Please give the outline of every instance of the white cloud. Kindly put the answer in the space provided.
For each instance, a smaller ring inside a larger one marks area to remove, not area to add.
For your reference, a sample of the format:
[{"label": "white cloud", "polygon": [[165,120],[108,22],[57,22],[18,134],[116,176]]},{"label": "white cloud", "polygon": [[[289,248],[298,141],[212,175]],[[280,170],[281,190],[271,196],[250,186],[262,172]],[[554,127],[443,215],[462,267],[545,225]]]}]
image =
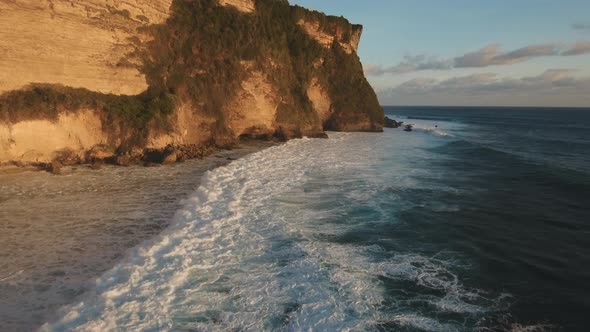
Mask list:
[{"label": "white cloud", "polygon": [[572,25],[572,27],[573,29],[578,30],[590,31],[590,23],[576,23]]},{"label": "white cloud", "polygon": [[400,74],[428,70],[447,70],[457,68],[477,68],[501,65],[509,65],[524,62],[537,57],[558,56],[572,56],[590,53],[590,41],[579,41],[571,45],[567,45],[560,43],[553,43],[529,45],[512,51],[506,52],[502,51],[499,44],[490,44],[476,51],[467,53],[452,59],[442,59],[435,57],[423,55],[409,56],[405,56],[401,62],[395,66],[385,67],[373,65],[368,65],[365,71],[366,74],[372,76],[379,76],[387,74]]},{"label": "white cloud", "polygon": [[452,61],[448,60],[441,60],[435,57],[431,57],[424,55],[416,55],[414,56],[405,56],[403,61],[394,66],[386,67],[370,65],[365,69],[365,73],[369,75],[376,76],[387,74],[400,74],[424,70],[435,70],[452,69]]},{"label": "white cloud", "polygon": [[575,71],[570,69],[550,69],[536,76],[517,78],[503,78],[493,73],[482,73],[441,80],[430,78],[419,78],[407,81],[391,89],[382,91],[378,94],[382,104],[389,105],[503,105],[522,105],[583,106],[590,107],[590,77],[579,78],[575,76]]}]

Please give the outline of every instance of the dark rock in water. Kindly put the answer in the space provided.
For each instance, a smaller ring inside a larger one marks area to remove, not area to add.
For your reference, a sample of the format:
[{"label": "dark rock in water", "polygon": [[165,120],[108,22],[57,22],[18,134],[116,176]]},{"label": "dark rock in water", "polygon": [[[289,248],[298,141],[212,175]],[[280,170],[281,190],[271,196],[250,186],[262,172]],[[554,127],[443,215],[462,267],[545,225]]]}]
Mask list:
[{"label": "dark rock in water", "polygon": [[284,326],[288,325],[292,318],[292,315],[301,309],[301,305],[298,303],[289,303],[284,309],[283,314],[281,318],[282,322],[283,327]]},{"label": "dark rock in water", "polygon": [[143,160],[148,163],[169,164],[175,163],[177,160],[177,156],[176,149],[173,145],[169,145],[163,149],[148,149],[144,150]]},{"label": "dark rock in water", "polygon": [[159,167],[162,165],[160,164],[149,162],[145,162],[143,165],[146,167]]},{"label": "dark rock in water", "polygon": [[[192,159],[201,159],[205,156],[210,154],[216,150],[216,148],[220,148],[216,143],[209,144],[195,144],[173,145],[169,145],[162,149],[144,149],[142,160],[146,163],[165,164],[169,164],[186,161]],[[231,145],[226,145],[224,149],[231,149]]]},{"label": "dark rock in water", "polygon": [[386,116],[384,119],[384,127],[389,128],[398,128],[404,123],[400,121],[399,122],[393,119],[391,119]]},{"label": "dark rock in water", "polygon": [[258,126],[254,126],[244,130],[243,134],[240,135],[239,139],[243,141],[246,140],[271,140],[273,136],[273,132],[272,130],[265,127]]},{"label": "dark rock in water", "polygon": [[90,169],[94,170],[98,170],[102,169],[103,164],[100,162],[95,162],[89,165]]},{"label": "dark rock in water", "polygon": [[72,173],[74,169],[70,166],[66,166],[64,165],[59,161],[54,160],[54,161],[47,165],[47,166],[46,170],[51,173],[55,175],[65,175],[70,174]]},{"label": "dark rock in water", "polygon": [[288,137],[286,133],[283,129],[283,128],[279,126],[279,128],[275,131],[274,135],[273,135],[275,139],[281,142],[286,142],[288,139]]},{"label": "dark rock in water", "polygon": [[89,152],[88,150],[87,157],[86,155],[87,160],[91,162],[101,160],[106,160],[114,157],[115,155],[115,149],[109,146],[100,144],[102,145],[97,145],[93,147]]},{"label": "dark rock in water", "polygon": [[[239,139],[237,138],[226,135],[221,135],[223,136],[213,138],[208,145],[204,145],[206,149],[211,149],[215,147],[219,149],[228,150],[232,150],[237,146],[239,145]],[[207,153],[208,154],[211,152]]]},{"label": "dark rock in water", "polygon": [[175,163],[177,158],[176,157],[176,150],[171,146],[169,146],[164,149],[164,157],[162,160],[162,164],[166,165]]},{"label": "dark rock in water", "polygon": [[78,164],[82,161],[81,160],[79,155],[73,151],[69,149],[63,149],[54,153],[54,155],[53,160],[59,162],[61,165],[66,166],[70,166]]},{"label": "dark rock in water", "polygon": [[47,171],[53,174],[58,175],[62,174],[62,171],[63,165],[61,162],[57,161],[54,161],[49,164],[48,163]]},{"label": "dark rock in water", "polygon": [[291,139],[298,139],[303,137],[303,135],[299,127],[294,127],[286,128],[288,127],[279,126],[279,127],[275,132],[273,136],[275,140],[282,142],[285,142]]},{"label": "dark rock in water", "polygon": [[316,134],[310,137],[312,138],[316,138],[329,139],[329,137],[326,132],[323,132]]},{"label": "dark rock in water", "polygon": [[159,149],[145,149],[144,152],[143,157],[142,159],[147,163],[161,163],[163,159],[163,151]]},{"label": "dark rock in water", "polygon": [[17,167],[22,168],[23,168],[27,165],[24,162],[20,161],[16,160],[18,161],[13,161],[8,164],[10,164]]},{"label": "dark rock in water", "polygon": [[200,159],[207,155],[211,154],[216,149],[214,144],[207,145],[191,144],[187,144],[185,145],[180,145],[174,147],[176,158],[176,162],[181,162],[186,160],[195,159]]},{"label": "dark rock in water", "polygon": [[136,156],[129,154],[121,154],[123,155],[118,155],[115,160],[116,165],[128,167],[127,166],[135,165],[139,163],[139,158]]}]

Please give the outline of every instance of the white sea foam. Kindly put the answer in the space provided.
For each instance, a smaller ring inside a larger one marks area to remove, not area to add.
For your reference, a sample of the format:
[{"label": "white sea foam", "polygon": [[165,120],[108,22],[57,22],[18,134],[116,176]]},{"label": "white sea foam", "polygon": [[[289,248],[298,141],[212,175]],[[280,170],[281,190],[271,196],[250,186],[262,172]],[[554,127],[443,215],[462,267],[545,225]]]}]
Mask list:
[{"label": "white sea foam", "polygon": [[413,129],[417,131],[421,131],[433,134],[434,135],[442,137],[452,137],[453,135],[448,131],[447,127],[455,128],[458,125],[447,122],[437,122],[429,120],[413,120],[409,122],[413,123]]},{"label": "white sea foam", "polygon": [[[196,191],[176,214],[174,223],[157,238],[134,249],[115,267],[96,281],[95,290],[81,302],[63,309],[61,318],[42,327],[42,331],[171,330],[196,330],[203,331],[236,330],[252,331],[271,330],[299,331],[304,330],[366,330],[384,320],[425,330],[453,330],[452,326],[415,314],[393,314],[384,310],[385,292],[381,278],[403,280],[444,293],[442,297],[430,297],[423,299],[444,312],[478,312],[486,309],[469,301],[480,296],[478,291],[466,289],[448,266],[449,262],[435,257],[389,253],[377,245],[366,247],[320,240],[322,238],[342,235],[359,222],[345,213],[341,202],[360,202],[370,210],[375,222],[383,222],[387,217],[375,200],[376,188],[381,185],[374,178],[375,172],[388,172],[374,167],[380,157],[378,153],[388,145],[387,137],[377,138],[371,134],[334,134],[330,140],[300,139],[259,152],[207,173]],[[340,220],[338,224],[325,222],[335,219]],[[333,180],[325,174],[339,175]],[[376,255],[389,258],[374,259]]]},{"label": "white sea foam", "polygon": [[453,137],[455,136],[452,132],[463,127],[463,125],[457,122],[443,121],[430,120],[422,119],[410,119],[404,116],[395,116],[395,118],[403,120],[404,124],[409,124],[413,125],[413,130],[423,132],[429,133],[436,136],[443,137]]},{"label": "white sea foam", "polygon": [[449,324],[442,324],[435,320],[430,318],[412,314],[408,314],[406,315],[397,315],[392,318],[392,322],[393,321],[400,325],[404,327],[410,327],[424,331],[441,332],[447,332],[458,331],[457,328]]}]

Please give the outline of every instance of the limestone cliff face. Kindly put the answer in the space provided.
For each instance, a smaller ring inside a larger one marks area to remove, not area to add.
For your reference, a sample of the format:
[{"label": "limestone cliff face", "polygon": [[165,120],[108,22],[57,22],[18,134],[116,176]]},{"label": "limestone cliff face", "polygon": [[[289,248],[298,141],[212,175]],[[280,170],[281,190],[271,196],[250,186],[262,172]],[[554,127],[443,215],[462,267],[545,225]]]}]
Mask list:
[{"label": "limestone cliff face", "polygon": [[272,85],[265,77],[263,73],[259,71],[253,70],[246,79],[241,82],[240,87],[233,99],[224,109],[224,113],[228,122],[229,129],[237,136],[249,136],[258,137],[268,135],[272,136],[276,127],[276,119],[277,111],[280,99]]},{"label": "limestone cliff face", "polygon": [[312,104],[314,110],[318,113],[320,120],[323,124],[327,122],[333,114],[332,101],[326,88],[322,86],[317,77],[313,77],[310,83],[307,91],[307,95]]},{"label": "limestone cliff face", "polygon": [[105,93],[126,94],[139,94],[148,88],[145,78],[138,70],[139,59],[126,56],[133,51],[137,42],[149,37],[138,32],[139,27],[161,23],[167,19],[172,0],[135,1],[131,0],[12,0],[0,2],[0,92],[18,89],[32,82],[47,83],[56,83],[76,87],[81,87]]},{"label": "limestone cliff face", "polygon": [[83,109],[76,113],[61,114],[57,121],[39,120],[22,121],[12,125],[0,124],[0,160],[6,161],[11,160],[17,160],[25,162],[49,162],[53,159],[62,151],[69,149],[77,151],[86,151],[96,145],[109,143],[109,138],[103,130],[101,118],[92,110]]},{"label": "limestone cliff face", "polygon": [[[148,88],[144,75],[138,69],[141,60],[130,55],[140,43],[150,38],[147,34],[139,32],[139,28],[162,23],[169,17],[169,11],[173,0],[152,0],[148,1],[126,0],[9,0],[0,2],[0,93],[21,88],[30,83],[58,83],[64,85],[83,88],[104,93],[125,94],[139,94]],[[219,0],[223,6],[232,6],[244,12],[253,12],[255,7],[253,0]]]},{"label": "limestone cliff face", "polygon": [[82,159],[93,146],[108,146],[122,154],[147,149],[162,149],[167,146],[226,145],[241,137],[270,139],[321,135],[324,130],[381,131],[383,116],[375,95],[364,78],[357,51],[363,28],[339,18],[332,18],[275,0],[157,0],[147,1],[125,0],[0,0],[0,161],[49,162],[65,151],[76,154]]}]

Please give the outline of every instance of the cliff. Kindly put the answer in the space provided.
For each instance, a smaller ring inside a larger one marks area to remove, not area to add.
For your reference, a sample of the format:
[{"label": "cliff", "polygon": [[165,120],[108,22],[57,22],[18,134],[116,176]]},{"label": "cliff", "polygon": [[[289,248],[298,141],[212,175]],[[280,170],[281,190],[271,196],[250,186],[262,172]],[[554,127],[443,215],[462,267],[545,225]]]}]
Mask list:
[{"label": "cliff", "polygon": [[172,149],[179,159],[199,156],[210,146],[229,146],[242,137],[265,139],[286,139],[303,136],[322,136],[324,130],[365,131],[382,131],[383,112],[372,89],[365,78],[356,52],[363,27],[350,24],[347,20],[304,9],[279,0],[158,0],[147,2],[128,0],[12,0],[0,2],[0,162],[46,163],[56,159],[84,162],[98,158],[95,152],[98,147],[114,152],[99,154],[118,163],[117,155],[134,160],[145,159],[149,151]]},{"label": "cliff", "polygon": [[62,0],[12,0],[0,2],[0,93],[21,88],[31,83],[53,83],[76,87],[81,87],[104,93],[129,94],[138,94],[148,89],[145,79],[134,65],[139,63],[138,59],[130,59],[124,63],[125,55],[134,49],[133,38],[149,38],[146,34],[138,33],[138,28],[152,24],[161,24],[169,17],[169,10],[172,0],[143,1],[143,5],[139,6],[137,1],[91,0],[70,1]]}]

